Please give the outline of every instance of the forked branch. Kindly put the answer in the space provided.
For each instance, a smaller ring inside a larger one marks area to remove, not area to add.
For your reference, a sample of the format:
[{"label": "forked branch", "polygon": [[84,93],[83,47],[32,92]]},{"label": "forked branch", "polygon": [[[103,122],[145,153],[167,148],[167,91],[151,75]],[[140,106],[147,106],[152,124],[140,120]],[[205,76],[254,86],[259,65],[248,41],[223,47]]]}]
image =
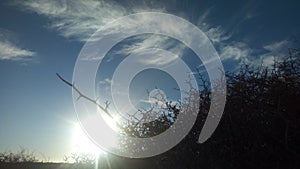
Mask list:
[{"label": "forked branch", "polygon": [[93,99],[89,97],[84,94],[78,89],[76,87],[74,82],[73,84],[64,79],[64,78],[57,73],[56,74],[60,80],[61,80],[68,85],[74,89],[79,95],[77,99],[78,101],[81,98],[83,98],[93,103],[97,106],[102,110],[103,110],[105,114],[106,114],[113,119],[113,116],[109,113],[108,108],[110,103],[107,100],[105,103],[105,107],[101,106],[97,101],[96,99]]},{"label": "forked branch", "polygon": [[[143,135],[147,135],[146,130],[149,130],[149,126],[151,126],[156,134],[156,130],[160,130],[160,128],[166,126],[162,123],[170,124],[165,122],[169,119],[165,116],[167,116],[164,111],[168,111],[168,115],[172,114],[173,112],[175,119],[178,114],[180,109],[175,105],[176,106],[171,106],[171,102],[168,102],[163,98],[162,93],[159,92],[158,95],[161,97],[156,96],[152,96],[152,99],[156,100],[155,101],[154,105],[152,105],[150,109],[139,110],[133,115],[128,115],[137,121],[135,122],[131,121],[125,117],[121,116],[122,120],[115,121],[115,123],[119,129],[123,130],[121,131],[132,135],[134,135],[138,137],[143,137]],[[87,100],[99,107],[106,114],[112,119],[114,120],[113,116],[111,114],[108,109],[110,105],[110,101],[106,101],[103,106],[99,104],[99,103],[98,99],[93,99],[89,97],[83,93],[76,87],[74,82],[72,83],[66,80],[61,76],[57,73],[56,72],[57,77],[66,84],[71,87],[72,87],[73,90],[77,92],[79,96],[78,96],[77,100],[81,99],[82,98]],[[147,121],[153,117],[153,116],[157,116],[155,120],[150,122]],[[162,125],[161,127],[155,127],[154,123]],[[137,118],[138,114],[139,113],[140,118]],[[126,123],[121,123],[121,122],[125,122]],[[161,103],[163,104],[158,104]]]}]

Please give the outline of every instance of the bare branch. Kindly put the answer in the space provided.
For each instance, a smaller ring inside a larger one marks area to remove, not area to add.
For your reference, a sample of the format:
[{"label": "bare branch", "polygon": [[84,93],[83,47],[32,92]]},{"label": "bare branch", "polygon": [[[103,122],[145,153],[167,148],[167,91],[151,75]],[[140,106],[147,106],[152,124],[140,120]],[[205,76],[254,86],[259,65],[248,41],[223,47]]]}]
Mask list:
[{"label": "bare branch", "polygon": [[75,83],[73,83],[73,84],[64,79],[64,78],[57,73],[56,74],[60,80],[61,80],[65,83],[73,88],[79,95],[80,96],[76,99],[79,100],[80,98],[84,98],[98,106],[100,109],[104,111],[104,113],[105,113],[110,117],[113,119],[113,116],[107,111],[109,110],[107,110],[110,103],[108,101],[104,103],[106,104],[105,107],[101,106],[97,101],[97,99],[92,99],[79,91],[80,90],[76,88]]},{"label": "bare branch", "polygon": [[[151,97],[153,99],[154,103],[150,108],[146,109],[142,108],[142,110],[139,109],[137,112],[132,115],[128,115],[131,120],[131,121],[125,117],[121,116],[121,120],[119,121],[115,121],[115,123],[119,129],[130,132],[131,130],[127,130],[129,129],[133,129],[132,131],[139,131],[136,136],[140,136],[140,137],[144,134],[140,133],[146,130],[137,130],[135,129],[140,129],[156,121],[157,123],[164,116],[166,116],[164,112],[165,111],[170,111],[174,113],[174,117],[176,117],[179,111],[179,109],[177,110],[176,106],[171,106],[172,101],[168,103],[166,99],[159,89],[157,94]],[[82,98],[83,98],[89,101],[97,106],[106,114],[111,118],[114,120],[113,116],[111,114],[108,109],[111,103],[109,101],[105,101],[103,107],[99,102],[99,98],[93,99],[89,97],[83,93],[76,87],[74,82],[72,83],[66,80],[61,76],[57,73],[56,74],[59,79],[65,83],[73,89],[79,95],[77,99],[78,100]],[[148,122],[152,117],[156,118],[154,121]],[[139,115],[143,116],[140,118],[136,117]],[[150,95],[149,91],[148,90],[148,95]],[[157,86],[156,89],[158,89]]]}]

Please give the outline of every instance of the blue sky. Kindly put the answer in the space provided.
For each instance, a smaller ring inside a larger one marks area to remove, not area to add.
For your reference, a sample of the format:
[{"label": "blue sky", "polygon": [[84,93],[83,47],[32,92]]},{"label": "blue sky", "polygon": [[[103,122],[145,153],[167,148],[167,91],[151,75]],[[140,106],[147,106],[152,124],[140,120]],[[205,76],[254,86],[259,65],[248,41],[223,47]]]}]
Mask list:
[{"label": "blue sky", "polygon": [[[73,106],[71,89],[57,79],[54,73],[58,72],[71,81],[74,66],[78,55],[85,42],[97,29],[101,28],[108,22],[125,15],[138,12],[153,11],[170,13],[184,18],[200,28],[209,37],[219,54],[225,69],[229,71],[235,71],[241,63],[245,62],[254,66],[260,64],[262,60],[265,66],[272,64],[273,56],[283,57],[286,53],[287,48],[296,45],[292,40],[299,39],[300,21],[299,2],[292,0],[281,1],[277,0],[263,1],[258,0],[198,1],[180,1],[176,0],[160,1],[102,1],[47,1],[0,1],[0,114],[0,151],[17,149],[21,146],[45,155],[53,160],[61,160],[64,154],[72,151],[74,124],[77,120]],[[140,39],[139,44],[143,46],[163,45],[168,40],[153,38]],[[174,46],[170,50],[177,50],[180,46]],[[104,77],[98,81],[110,81]]]}]

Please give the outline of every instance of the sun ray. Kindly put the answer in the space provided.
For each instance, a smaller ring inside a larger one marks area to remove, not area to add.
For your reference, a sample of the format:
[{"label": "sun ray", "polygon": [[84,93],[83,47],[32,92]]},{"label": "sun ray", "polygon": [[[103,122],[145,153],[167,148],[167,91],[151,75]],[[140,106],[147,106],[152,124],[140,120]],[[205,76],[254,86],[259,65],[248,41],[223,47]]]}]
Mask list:
[{"label": "sun ray", "polygon": [[99,155],[105,154],[105,151],[104,151],[94,144],[88,137],[81,127],[79,123],[75,123],[74,125],[73,132],[73,152],[80,153],[78,154],[86,153],[98,156]]}]

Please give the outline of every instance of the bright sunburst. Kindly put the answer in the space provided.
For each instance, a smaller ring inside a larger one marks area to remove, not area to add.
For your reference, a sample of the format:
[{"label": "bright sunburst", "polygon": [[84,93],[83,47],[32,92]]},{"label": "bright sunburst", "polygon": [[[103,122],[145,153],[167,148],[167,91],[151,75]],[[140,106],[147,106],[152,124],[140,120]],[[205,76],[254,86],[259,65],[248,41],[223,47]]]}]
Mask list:
[{"label": "bright sunburst", "polygon": [[83,130],[78,123],[76,123],[74,124],[73,135],[73,152],[80,153],[78,154],[86,153],[95,155],[99,156],[97,155],[105,154],[105,151],[104,151],[94,144],[88,137],[84,132]]},{"label": "bright sunburst", "polygon": [[[99,155],[105,154],[105,151],[101,149],[90,140],[87,135],[81,127],[79,123],[77,122],[78,123],[74,123],[73,132],[73,136],[72,140],[73,144],[73,149],[72,151],[80,154],[85,153],[96,155],[98,156]],[[112,116],[115,118],[113,119],[105,115],[101,117],[103,117],[105,122],[114,130],[117,131],[118,129],[116,122],[119,118],[118,116]],[[94,116],[92,116],[86,119],[87,123],[85,124],[88,124],[96,128],[101,129],[101,125],[99,128],[99,122],[98,122],[96,117]],[[112,139],[108,139],[109,145],[112,147],[116,146],[116,142],[115,138],[110,138]],[[107,138],[109,137],[107,136],[106,136]]]}]

